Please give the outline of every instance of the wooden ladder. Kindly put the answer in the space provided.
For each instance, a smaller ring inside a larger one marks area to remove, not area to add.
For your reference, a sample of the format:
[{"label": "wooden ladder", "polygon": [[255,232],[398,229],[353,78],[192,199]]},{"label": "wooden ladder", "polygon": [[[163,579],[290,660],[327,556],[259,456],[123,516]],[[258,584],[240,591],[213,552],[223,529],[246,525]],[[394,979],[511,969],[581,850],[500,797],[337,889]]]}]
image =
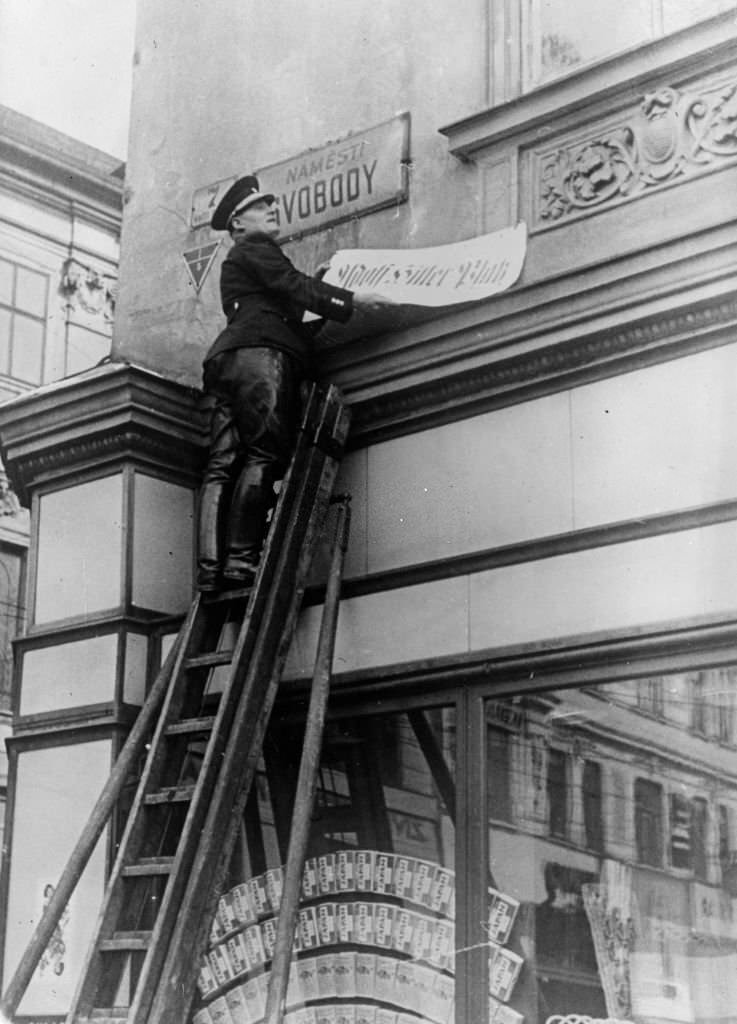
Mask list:
[{"label": "wooden ladder", "polygon": [[315,387],[308,401],[292,462],[284,479],[253,589],[194,599],[183,626],[102,795],[5,994],[0,1008],[7,1017],[13,1017],[51,934],[110,814],[137,753],[148,740],[148,754],[106,890],[92,941],[67,1020],[68,1024],[113,1021],[117,1024],[184,1024],[190,1011],[195,992],[197,959],[206,944],[219,895],[223,887],[297,618],[314,551],[319,541],[350,420],[335,387],[323,392]]}]

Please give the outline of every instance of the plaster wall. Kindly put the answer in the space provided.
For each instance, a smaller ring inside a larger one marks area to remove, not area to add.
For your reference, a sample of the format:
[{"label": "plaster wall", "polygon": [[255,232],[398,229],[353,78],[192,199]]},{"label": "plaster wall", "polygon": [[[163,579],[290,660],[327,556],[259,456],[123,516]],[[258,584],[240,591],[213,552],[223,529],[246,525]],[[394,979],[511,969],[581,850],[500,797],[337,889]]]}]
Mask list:
[{"label": "plaster wall", "polygon": [[487,7],[483,0],[414,4],[391,0],[314,3],[297,18],[293,4],[279,0],[264,7],[250,0],[234,5],[179,4],[174,0],[149,0],[139,5],[133,84],[132,119],[121,257],[121,285],[114,336],[114,354],[191,383],[199,383],[201,357],[222,323],[217,291],[218,265],[227,247],[227,237],[198,295],[189,279],[182,253],[219,237],[207,228],[189,229],[192,191],[215,181],[262,167],[379,123],[407,109],[411,114],[410,202],[312,235],[286,248],[299,267],[309,272],[339,247],[402,247],[438,244],[477,234],[477,172],[450,155],[438,126],[485,105],[487,84]]},{"label": "plaster wall", "polygon": [[[731,465],[737,442],[734,387],[737,380],[737,346],[731,345],[636,371],[373,446],[347,456],[337,487],[352,492],[354,512],[346,574],[359,576],[526,541],[732,501],[737,496]],[[570,552],[352,598],[342,603],[335,665],[343,671],[571,636],[705,616],[732,615],[737,607],[737,589],[733,586],[735,524],[728,522]],[[312,607],[302,615],[288,670],[295,674],[311,672],[321,609]]]},{"label": "plaster wall", "polygon": [[353,516],[347,570],[349,575],[362,575],[563,533],[732,500],[737,496],[732,466],[737,450],[737,345],[729,345],[383,442],[349,454],[343,462],[338,488],[352,493]]}]

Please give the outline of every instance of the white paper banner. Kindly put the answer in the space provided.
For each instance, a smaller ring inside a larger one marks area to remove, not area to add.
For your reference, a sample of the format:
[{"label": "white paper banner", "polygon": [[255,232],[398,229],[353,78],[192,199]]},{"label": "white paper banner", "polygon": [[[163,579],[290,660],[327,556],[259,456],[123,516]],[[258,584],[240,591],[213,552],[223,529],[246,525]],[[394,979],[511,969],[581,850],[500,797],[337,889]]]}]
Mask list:
[{"label": "white paper banner", "polygon": [[431,248],[399,250],[339,250],[332,258],[324,281],[353,291],[362,290],[378,293],[401,304],[425,306],[444,306],[487,298],[512,286],[519,277],[526,253],[526,225],[521,222],[515,226],[461,242]]}]

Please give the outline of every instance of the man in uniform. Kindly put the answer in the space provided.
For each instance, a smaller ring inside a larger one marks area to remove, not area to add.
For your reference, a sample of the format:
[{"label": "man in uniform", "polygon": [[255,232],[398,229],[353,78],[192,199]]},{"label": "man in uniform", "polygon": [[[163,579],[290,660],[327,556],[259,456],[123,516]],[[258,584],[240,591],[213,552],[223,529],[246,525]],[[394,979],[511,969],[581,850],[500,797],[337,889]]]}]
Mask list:
[{"label": "man in uniform", "polygon": [[204,391],[213,398],[209,455],[200,495],[197,587],[204,592],[250,585],[254,579],[265,534],[268,513],[274,499],[274,483],[283,476],[291,456],[300,414],[300,383],[309,374],[312,338],[322,320],[303,323],[305,309],[324,319],[347,321],[355,309],[377,313],[391,303],[372,292],[350,292],[299,272],[278,245],[279,221],[274,195],[260,191],[258,180],[251,174],[236,181],[217,206],[210,225],[217,231],[229,231],[234,243],[222,265],[220,285],[222,307],[228,322],[209,350],[204,361]]}]

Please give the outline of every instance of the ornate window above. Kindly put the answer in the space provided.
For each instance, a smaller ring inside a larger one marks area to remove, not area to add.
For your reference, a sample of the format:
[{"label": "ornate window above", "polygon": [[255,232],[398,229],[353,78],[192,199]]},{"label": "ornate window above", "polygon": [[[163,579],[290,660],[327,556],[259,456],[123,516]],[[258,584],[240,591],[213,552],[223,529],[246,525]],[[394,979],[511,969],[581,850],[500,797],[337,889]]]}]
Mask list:
[{"label": "ornate window above", "polygon": [[699,21],[735,8],[734,0],[629,0],[624,4],[613,4],[608,0],[573,0],[527,0],[523,22],[523,87],[527,90],[566,74],[572,70],[689,27]]}]

